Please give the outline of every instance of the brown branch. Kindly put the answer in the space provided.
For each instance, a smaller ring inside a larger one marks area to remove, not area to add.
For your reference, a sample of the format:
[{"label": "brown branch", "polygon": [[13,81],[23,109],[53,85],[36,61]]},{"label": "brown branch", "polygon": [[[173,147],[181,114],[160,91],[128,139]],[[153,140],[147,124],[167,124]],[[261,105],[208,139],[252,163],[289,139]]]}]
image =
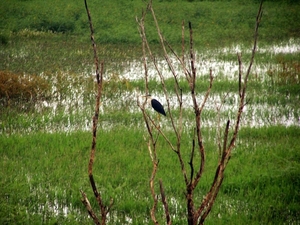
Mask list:
[{"label": "brown branch", "polygon": [[217,186],[214,192],[214,194],[211,198],[207,205],[208,206],[202,215],[200,219],[198,224],[201,225],[203,225],[206,218],[210,212],[211,210],[215,200],[219,192],[220,187],[222,183],[224,176],[223,178],[224,168],[222,171],[221,177],[222,176],[219,181]]},{"label": "brown branch", "polygon": [[81,200],[84,205],[85,205],[87,210],[89,214],[93,220],[95,224],[100,225],[100,222],[94,212],[87,197],[85,193],[81,190],[82,198]]},{"label": "brown branch", "polygon": [[197,142],[198,147],[200,155],[200,166],[192,185],[190,186],[193,190],[198,183],[201,177],[204,170],[205,164],[205,151],[204,146],[202,141],[201,126],[201,114],[207,100],[211,90],[213,82],[212,69],[210,69],[210,84],[207,90],[203,101],[200,108],[197,102],[196,94],[195,91],[196,75],[195,60],[195,56],[193,46],[193,32],[191,22],[189,22],[190,38],[190,56],[191,72],[189,73],[185,73],[190,86],[191,96],[192,98],[195,115]]},{"label": "brown branch", "polygon": [[[175,80],[175,88],[178,101],[180,106],[180,110],[179,129],[175,125],[169,102],[169,100],[163,76],[161,72],[158,67],[158,66],[147,41],[144,26],[144,18],[145,14],[142,15],[142,19],[139,21],[137,20],[139,26],[139,30],[143,43],[143,48],[147,47],[149,55],[160,78],[163,89],[167,102],[169,115],[173,129],[176,135],[177,139],[176,149],[171,142],[157,124],[152,120],[150,116],[145,114],[145,110],[142,109],[145,122],[146,122],[149,135],[152,136],[152,133],[149,132],[149,120],[157,131],[162,135],[173,151],[177,153],[180,163],[185,181],[187,182],[185,167],[181,156],[180,149],[180,143],[182,128],[182,93],[179,87],[179,83],[178,83],[175,71],[172,65],[165,48],[164,43],[164,39],[161,34],[161,32],[156,19],[154,11],[152,7],[152,0],[148,5],[147,9],[151,11],[153,19],[154,19],[159,37],[160,39],[161,45],[164,51],[165,59],[166,60]],[[146,84],[148,81],[146,76],[146,78]],[[145,70],[146,72],[146,68],[144,65]],[[147,84],[145,87],[147,88]]]},{"label": "brown branch", "polygon": [[190,160],[189,164],[191,169],[190,178],[190,185],[193,180],[194,172],[194,168],[193,161],[195,149],[195,130],[194,128],[194,133],[192,141],[192,147]]},{"label": "brown branch", "polygon": [[[245,98],[246,90],[248,79],[251,69],[254,58],[257,41],[258,33],[258,28],[260,21],[262,13],[262,1],[260,6],[256,20],[255,35],[254,43],[252,51],[252,55],[250,63],[246,74],[243,81],[243,88],[239,90],[239,94],[240,98],[239,107],[236,120],[236,123],[233,136],[230,143],[229,147],[227,149],[227,143],[229,127],[229,121],[228,119],[224,134],[223,151],[222,157],[220,160],[216,171],[214,180],[211,188],[204,199],[201,205],[198,209],[196,214],[199,219],[200,215],[201,217],[198,224],[203,224],[212,207],[217,196],[219,192],[220,187],[223,181],[225,169],[230,158],[231,150],[233,149],[236,138],[239,130],[239,126],[241,117],[245,103],[244,104]],[[241,59],[238,54],[239,66],[240,64],[239,73],[239,77],[242,77],[241,71]],[[240,86],[241,81],[239,81]]]},{"label": "brown branch", "polygon": [[164,138],[165,140],[169,145],[174,152],[178,153],[177,149],[175,148],[171,142],[167,137],[164,132],[160,129],[160,126],[156,124],[154,120],[147,114],[148,119],[149,119],[152,124],[156,129]]},{"label": "brown branch", "polygon": [[200,108],[199,109],[196,102],[196,100],[195,93],[192,93],[192,96],[194,104],[196,104],[196,105],[193,106],[198,108],[198,109],[196,111],[196,131],[198,143],[198,148],[200,153],[201,161],[199,169],[194,180],[194,182],[193,186],[195,187],[198,183],[199,182],[204,170],[205,164],[205,151],[202,139],[200,118],[202,111],[209,96],[213,83],[212,69],[210,69],[210,83],[205,95],[204,99]]},{"label": "brown branch", "polygon": [[199,218],[201,215],[201,218],[199,224],[202,224],[204,221],[210,210],[213,205],[214,201],[215,200],[224,177],[224,169],[225,171],[224,163],[224,159],[222,158],[219,162],[215,175],[214,180],[211,187],[209,191],[206,195],[201,205],[198,209],[195,215],[196,215],[196,218]]},{"label": "brown branch", "polygon": [[[153,56],[147,40],[145,40],[147,44],[148,50],[149,53],[156,70],[160,78],[164,93],[167,102],[168,110],[172,126],[177,138],[177,143],[176,150],[173,145],[170,141],[162,131],[159,126],[157,126],[153,120],[149,117],[149,119],[158,131],[162,135],[169,145],[174,152],[176,152],[180,163],[182,172],[186,183],[188,182],[186,174],[185,166],[180,152],[181,135],[182,129],[182,92],[179,86],[176,73],[170,59],[168,55],[164,44],[165,40],[162,35],[153,9],[152,6],[152,2],[151,0],[147,8],[151,11],[153,19],[156,25],[157,31],[164,54],[165,58],[165,59],[173,75],[173,77],[175,81],[175,92],[177,96],[177,99],[179,103],[180,116],[179,121],[179,129],[177,129],[176,125],[175,125],[169,102],[169,98],[167,92],[166,86],[165,85],[163,76],[158,67],[154,57]],[[142,35],[145,36],[145,33]],[[171,47],[172,51],[174,50]]]},{"label": "brown branch", "polygon": [[[188,184],[188,180],[187,178],[185,166],[182,158],[180,149],[180,145],[178,145],[176,149],[171,142],[167,137],[163,131],[160,128],[148,114],[146,114],[144,109],[142,109],[143,114],[145,122],[146,122],[147,126],[148,132],[151,138],[153,143],[154,143],[154,147],[155,149],[155,145],[157,138],[154,142],[152,131],[150,133],[149,126],[150,128],[148,120],[149,121],[150,121],[153,126],[155,127],[159,134],[160,134],[164,137],[165,141],[169,144],[170,148],[177,154],[178,158],[181,168],[184,179],[186,184]],[[180,142],[178,143],[180,144]]]},{"label": "brown branch", "polygon": [[196,73],[195,62],[195,58],[193,46],[193,34],[192,25],[190,21],[189,23],[190,39],[190,61],[191,65],[192,77],[189,78],[192,78],[192,84],[189,85],[193,85],[191,87],[192,90],[195,90]]},{"label": "brown branch", "polygon": [[240,122],[243,110],[245,103],[244,104],[246,91],[248,81],[248,77],[249,77],[253,62],[254,62],[254,58],[256,51],[258,35],[258,30],[262,15],[262,5],[263,1],[261,1],[260,5],[256,19],[255,32],[254,37],[254,41],[252,51],[251,59],[245,76],[243,84],[244,84],[240,94],[240,98],[239,109],[237,115],[235,127],[233,136],[231,140],[229,148],[231,149],[234,147],[235,141],[236,140],[239,129]]},{"label": "brown branch", "polygon": [[224,137],[223,142],[224,140],[223,145],[223,156],[222,158],[226,157],[224,155],[226,152],[227,147],[228,135],[229,130],[230,120],[228,120],[226,126],[224,134]]},{"label": "brown branch", "polygon": [[[189,80],[190,82],[191,72],[186,68],[184,55],[180,57],[178,55],[167,41],[164,42],[167,44],[167,45],[169,49],[176,58],[182,67],[183,71],[184,71],[185,77],[189,83]],[[185,27],[181,28],[184,29],[184,28]]]},{"label": "brown branch", "polygon": [[[102,225],[106,224],[106,219],[107,215],[113,204],[113,199],[108,207],[106,207],[99,192],[98,191],[94,180],[93,173],[93,166],[95,158],[96,147],[97,133],[97,126],[99,117],[99,113],[100,101],[102,94],[103,82],[103,75],[104,65],[102,61],[100,65],[100,71],[99,68],[99,59],[98,59],[96,43],[94,37],[94,31],[91,17],[90,12],[88,8],[87,1],[84,1],[89,22],[91,34],[91,39],[94,55],[94,62],[96,70],[97,92],[95,106],[95,110],[93,118],[92,143],[89,162],[88,167],[88,173],[90,182],[94,195],[95,196],[101,211],[101,223]],[[91,211],[91,207],[85,194],[82,191],[83,198],[83,202],[94,221],[99,221],[95,214]]]},{"label": "brown branch", "polygon": [[[173,77],[175,81],[175,91],[179,105],[179,117],[178,130],[175,125],[172,113],[171,113],[169,103],[168,106],[169,112],[172,126],[177,138],[177,142],[176,149],[174,148],[172,144],[167,137],[163,134],[161,130],[159,128],[158,130],[163,136],[173,151],[177,153],[178,159],[181,166],[182,173],[186,184],[188,184],[188,181],[186,173],[185,165],[182,158],[180,150],[181,139],[182,127],[182,115],[183,111],[182,104],[182,90],[180,89],[176,73],[168,55],[165,46],[165,42],[169,48],[173,54],[174,54],[181,64],[183,63],[173,49],[169,44],[163,37],[159,28],[155,14],[151,4],[150,3],[149,9],[151,10],[153,19],[155,22],[161,45],[164,53],[165,59],[173,75]],[[162,83],[164,94],[166,97],[168,103],[168,97],[166,88],[164,83],[164,79],[160,71],[159,71],[155,61],[154,60],[154,64]],[[150,56],[151,54],[151,50],[149,50]]]},{"label": "brown branch", "polygon": [[255,31],[254,34],[254,42],[253,46],[252,53],[249,66],[244,80],[244,89],[246,89],[248,78],[249,77],[253,62],[254,62],[254,59],[256,51],[257,44],[258,38],[258,31],[262,16],[263,11],[262,8],[263,0],[261,0],[261,2],[259,8],[258,13],[256,17]]},{"label": "brown branch", "polygon": [[164,192],[163,183],[162,185],[162,181],[161,179],[159,180],[160,190],[162,201],[164,207],[166,219],[166,221],[168,225],[172,224],[169,211],[168,206],[168,202],[167,204],[166,197]]},{"label": "brown branch", "polygon": [[184,58],[185,55],[185,42],[184,37],[185,35],[184,34],[185,28],[184,23],[184,19],[182,22],[182,59],[181,60],[184,65],[185,57]]},{"label": "brown branch", "polygon": [[[214,180],[210,189],[201,205],[197,211],[197,217],[201,217],[199,224],[202,224],[209,213],[214,202],[219,192],[219,189],[222,183],[224,176],[224,171],[226,167],[226,163],[229,155],[228,154],[230,153],[226,147],[227,146],[227,142],[229,129],[230,122],[228,119],[226,126],[224,134],[223,151],[222,157],[219,162],[218,166],[216,170]],[[203,213],[202,215],[200,214]]]},{"label": "brown branch", "polygon": [[[159,224],[157,219],[156,218],[156,211],[158,202],[158,198],[155,192],[154,184],[159,162],[157,159],[156,148],[156,143],[158,135],[155,140],[154,138],[153,131],[151,126],[150,123],[155,126],[156,129],[160,131],[159,126],[158,127],[146,112],[145,108],[147,101],[147,99],[145,99],[144,103],[141,105],[138,100],[138,105],[142,112],[143,116],[143,118],[145,122],[149,136],[149,140],[147,144],[149,153],[152,163],[152,172],[149,183],[150,187],[151,194],[153,201],[153,205],[150,211],[151,220],[152,220],[154,224]],[[146,57],[146,48],[150,49],[149,48],[145,33],[144,20],[146,13],[143,11],[141,20],[136,19],[136,20],[139,26],[139,31],[142,41],[143,61],[145,77],[145,92],[148,96],[149,91],[148,84],[148,71]],[[150,8],[148,4],[147,9]],[[154,60],[154,57],[151,59]]]},{"label": "brown branch", "polygon": [[[145,76],[145,95],[147,96],[149,94],[148,79],[148,70],[146,56],[146,42],[147,40],[145,34],[144,36],[145,32],[144,19],[145,19],[146,13],[145,11],[142,12],[142,16],[140,20],[140,22],[136,16],[136,22],[138,23],[139,27],[139,33],[142,40],[142,48],[143,56],[142,58],[144,70]],[[146,98],[144,104],[145,105],[146,103]]]},{"label": "brown branch", "polygon": [[184,180],[187,186],[188,183],[188,180],[186,172],[185,166],[181,153],[181,151],[177,151],[176,153],[177,153],[178,158],[181,168],[182,173],[184,178]]},{"label": "brown branch", "polygon": [[[144,59],[146,58],[145,53],[145,48],[147,48],[148,52],[156,70],[157,71],[160,78],[164,93],[165,96],[167,101],[169,114],[170,116],[173,129],[176,134],[177,140],[177,144],[180,143],[180,134],[179,134],[174,122],[170,107],[169,100],[163,76],[157,65],[156,60],[152,52],[146,37],[144,22],[145,13],[143,13],[141,18],[139,21],[136,17],[136,20],[139,25],[139,30],[143,45],[143,57],[145,73],[145,83],[146,92],[148,92],[148,88],[147,69],[146,61]],[[166,61],[167,61],[169,66],[172,70],[172,72],[174,76],[174,78],[176,78],[176,74],[174,69],[172,69],[173,67],[167,54],[164,44],[164,39],[161,34],[155,15],[154,11],[152,7],[152,2],[151,0],[147,7],[147,9],[151,11],[154,20],[156,24],[157,31],[159,35],[162,47],[164,49],[164,53]],[[150,117],[151,116],[147,115],[148,119],[144,118],[145,121],[149,119],[154,126],[157,130],[164,138],[170,146],[171,147],[173,151],[177,152],[178,150],[178,146],[176,151],[176,149],[160,128],[160,126],[155,123]],[[182,105],[182,93],[177,90],[176,88],[176,92],[179,97],[180,101],[180,105]],[[178,81],[176,86],[178,88],[179,86]],[[147,124],[148,132],[149,130],[148,126]],[[145,112],[144,109],[143,112]]]},{"label": "brown branch", "polygon": [[155,224],[159,224],[156,218],[155,214],[158,202],[158,198],[156,194],[155,193],[154,186],[154,182],[157,171],[159,161],[152,161],[153,165],[152,174],[150,180],[150,185],[151,195],[154,202],[150,212],[151,218],[154,223]]},{"label": "brown branch", "polygon": [[207,90],[203,101],[199,110],[200,113],[200,115],[206,103],[209,96],[210,92],[212,88],[214,76],[213,78],[212,74],[212,70],[210,67],[209,73],[210,77],[210,81],[209,86]]},{"label": "brown branch", "polygon": [[220,105],[215,108],[217,108],[218,122],[218,138],[217,136],[218,142],[219,155],[221,158],[222,154],[222,150],[223,152],[221,145],[221,130],[220,126],[221,120],[220,115],[220,111],[223,106],[224,102],[225,104],[225,99],[226,99],[229,93],[228,92],[222,97]]}]

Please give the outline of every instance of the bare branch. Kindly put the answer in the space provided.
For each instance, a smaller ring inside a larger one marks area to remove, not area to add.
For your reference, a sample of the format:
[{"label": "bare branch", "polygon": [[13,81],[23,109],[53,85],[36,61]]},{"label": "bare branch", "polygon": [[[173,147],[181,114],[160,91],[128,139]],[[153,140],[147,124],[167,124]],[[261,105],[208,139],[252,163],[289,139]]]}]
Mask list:
[{"label": "bare branch", "polygon": [[223,158],[224,156],[225,151],[226,153],[227,146],[228,134],[229,130],[230,120],[228,120],[226,126],[224,134],[224,137],[223,142],[224,140],[223,145]]},{"label": "bare branch", "polygon": [[150,213],[151,214],[151,218],[154,223],[157,224],[158,224],[158,222],[155,215],[156,210],[158,201],[157,195],[155,193],[154,186],[154,182],[157,171],[159,161],[153,161],[152,164],[153,162],[153,167],[152,174],[150,180],[150,187],[152,198],[154,202],[153,206]]},{"label": "bare branch", "polygon": [[235,127],[233,136],[231,140],[229,148],[232,149],[234,146],[235,141],[237,137],[238,132],[241,118],[243,110],[245,103],[244,105],[246,91],[248,79],[254,59],[254,58],[256,51],[257,42],[258,36],[258,30],[262,15],[262,0],[260,4],[260,5],[256,19],[255,32],[254,37],[254,41],[252,51],[251,59],[245,76],[243,84],[243,87],[240,94],[240,100],[239,107],[237,115]]},{"label": "bare branch", "polygon": [[190,182],[191,182],[193,181],[194,171],[193,161],[195,149],[195,130],[194,128],[194,133],[192,141],[192,147],[190,160],[189,164],[191,169],[190,178]]},{"label": "bare branch", "polygon": [[156,129],[164,138],[165,140],[169,145],[173,151],[177,153],[177,149],[176,149],[168,138],[160,128],[160,126],[156,124],[152,118],[147,114],[148,119],[149,119],[152,124]]},{"label": "bare branch", "polygon": [[[262,2],[261,2],[256,21],[255,35],[254,46],[253,44],[252,55],[251,60],[246,74],[243,81],[243,88],[239,90],[240,99],[238,112],[237,114],[236,123],[233,136],[230,143],[229,147],[227,149],[227,143],[229,127],[229,121],[228,119],[224,134],[223,151],[222,158],[220,159],[219,164],[216,171],[214,180],[210,190],[207,194],[201,205],[197,211],[197,216],[201,217],[198,224],[203,224],[206,218],[209,213],[216,198],[223,180],[224,176],[224,172],[228,162],[230,158],[231,150],[233,149],[236,138],[239,130],[239,126],[241,117],[245,103],[244,104],[247,84],[251,68],[254,58],[257,41],[258,32],[258,28],[260,21],[262,13]],[[238,54],[239,65],[241,66],[241,58]],[[239,72],[240,73],[239,77],[243,77],[242,76],[240,67]],[[239,80],[239,84],[241,83]]]},{"label": "bare branch", "polygon": [[193,32],[191,22],[189,22],[190,39],[190,60],[192,73],[191,82],[193,83],[190,83],[192,91],[193,90],[195,89],[196,73],[195,62],[195,58],[193,46]]},{"label": "bare branch", "polygon": [[[97,131],[97,127],[99,115],[100,100],[102,95],[103,82],[103,71],[104,69],[103,62],[101,62],[99,70],[99,59],[98,59],[96,43],[94,37],[94,31],[91,17],[90,12],[88,8],[87,1],[85,0],[85,6],[90,26],[91,36],[92,45],[94,54],[94,62],[96,70],[97,92],[95,105],[95,109],[93,119],[92,143],[89,162],[88,167],[88,173],[90,182],[94,195],[95,196],[101,211],[101,224],[104,225],[106,222],[106,217],[113,203],[112,199],[110,205],[108,209],[103,202],[102,198],[100,194],[97,189],[94,179],[93,174],[93,166],[95,158],[96,147]],[[85,194],[81,192],[83,197],[82,201],[85,205],[89,213],[95,222],[99,223],[98,219],[92,210],[87,198]]]},{"label": "bare branch", "polygon": [[216,107],[217,111],[217,115],[218,115],[217,119],[218,129],[217,127],[218,131],[217,133],[218,135],[217,139],[218,144],[219,154],[221,158],[222,153],[221,140],[221,130],[220,123],[221,125],[220,111],[223,106],[224,102],[225,104],[225,99],[226,99],[229,93],[228,92],[222,97],[220,105]]},{"label": "bare branch", "polygon": [[211,67],[209,71],[210,73],[210,81],[209,86],[207,90],[203,101],[199,110],[200,113],[200,115],[205,105],[205,103],[206,103],[209,96],[210,92],[212,88],[214,76],[213,78],[212,74],[212,70]]},{"label": "bare branch", "polygon": [[258,31],[261,20],[262,14],[263,12],[262,7],[263,1],[261,1],[258,12],[256,19],[255,29],[254,38],[254,42],[253,46],[252,53],[250,61],[246,75],[244,81],[244,89],[246,89],[248,78],[249,77],[253,62],[254,62],[254,58],[256,51],[258,36]]},{"label": "bare branch", "polygon": [[168,207],[168,202],[167,204],[166,197],[164,192],[163,183],[162,185],[162,181],[160,178],[159,182],[160,186],[160,190],[162,201],[164,207],[166,219],[167,224],[169,225],[171,224],[171,220]]},{"label": "bare branch", "polygon": [[195,109],[196,123],[196,127],[198,143],[198,148],[200,153],[201,159],[200,167],[194,180],[194,185],[195,187],[198,183],[201,177],[204,170],[205,162],[205,151],[204,146],[202,140],[201,128],[200,117],[203,109],[207,100],[212,87],[213,82],[212,69],[210,69],[210,82],[209,87],[205,95],[204,99],[200,108],[199,109],[196,100],[195,93],[192,93],[192,96],[194,104],[194,108],[198,107]]},{"label": "bare branch", "polygon": [[[153,19],[155,23],[157,31],[164,54],[165,59],[173,75],[176,84],[175,86],[175,90],[177,95],[177,99],[180,100],[179,91],[179,84],[177,78],[177,74],[169,57],[167,53],[166,48],[164,43],[164,39],[161,33],[152,5],[152,1],[151,0],[149,6],[148,4],[148,9],[151,11]],[[170,102],[165,84],[163,75],[162,74],[158,68],[156,61],[155,63],[155,59],[152,55],[152,61],[160,78],[161,83],[164,94],[167,104],[169,114],[172,126],[173,129],[176,135],[178,141],[180,136],[176,127],[173,116],[171,112]],[[148,48],[148,50],[151,57],[152,54],[150,48]]]},{"label": "bare branch", "polygon": [[80,192],[81,192],[83,198],[81,200],[84,205],[85,205],[87,210],[89,214],[93,220],[95,224],[100,225],[100,222],[94,212],[87,197],[85,193],[81,190]]}]

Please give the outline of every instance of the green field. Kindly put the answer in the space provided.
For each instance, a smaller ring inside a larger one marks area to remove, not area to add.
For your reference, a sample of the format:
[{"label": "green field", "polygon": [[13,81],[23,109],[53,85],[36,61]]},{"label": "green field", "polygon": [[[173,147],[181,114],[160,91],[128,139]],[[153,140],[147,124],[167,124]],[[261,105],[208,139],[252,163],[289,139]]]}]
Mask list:
[{"label": "green field", "polygon": [[[186,21],[191,21],[193,25],[195,42],[200,46],[225,46],[230,43],[243,41],[247,43],[251,40],[254,27],[255,18],[259,3],[259,0],[242,1],[244,0],[226,1],[201,1],[193,0],[189,1],[175,0],[162,0],[154,2],[156,13],[161,25],[163,34],[167,37],[170,42],[181,43],[181,26],[182,20]],[[1,15],[0,30],[4,36],[9,34],[8,41],[11,37],[10,32],[18,32],[26,29],[38,31],[47,31],[70,34],[76,35],[79,40],[85,42],[89,42],[89,29],[83,1],[61,1],[57,0],[51,1],[31,0],[27,1],[17,0],[5,0],[5,4],[2,4],[0,10]],[[88,2],[93,19],[96,34],[97,43],[126,44],[135,44],[141,42],[137,29],[135,18],[141,16],[142,10],[146,4],[144,1],[139,0],[127,1],[125,0],[101,1],[92,0]],[[263,42],[268,43],[292,37],[299,37],[300,33],[299,27],[300,19],[299,13],[300,8],[299,1],[295,0],[273,0],[264,2],[264,19],[261,26],[260,35]],[[154,27],[148,27],[149,40],[154,43],[158,42]],[[153,25],[152,21],[148,20],[147,24]]]},{"label": "green field", "polygon": [[[81,201],[80,189],[86,192],[97,213],[98,209],[91,189],[87,173],[92,137],[91,129],[95,97],[93,54],[91,47],[89,27],[83,1],[6,0],[0,7],[0,224],[94,224]],[[205,224],[300,224],[300,51],[300,1],[265,1],[263,17],[259,34],[259,45],[248,86],[247,103],[241,124],[241,129],[218,196]],[[137,94],[143,94],[144,84],[141,43],[134,17],[139,16],[146,4],[142,1],[95,1],[88,1],[94,23],[99,57],[105,63],[103,96],[100,111],[96,159],[94,166],[94,178],[106,204],[113,198],[115,203],[108,217],[108,224],[151,224],[150,211],[153,203],[149,186],[152,166],[145,138],[147,134],[141,112],[137,105]],[[198,74],[196,85],[197,98],[202,99],[208,86],[208,69],[212,66],[215,79],[210,97],[201,117],[207,161],[204,174],[195,192],[195,204],[200,204],[214,177],[219,155],[217,146],[218,116],[221,120],[221,127],[225,126],[227,119],[233,120],[236,114],[238,82],[236,51],[242,51],[244,66],[249,62],[255,19],[259,1],[161,1],[152,2],[163,34],[179,53],[181,48],[181,20],[192,21],[197,56]],[[160,135],[158,142],[159,169],[156,178],[163,181],[173,224],[186,224],[185,186],[176,155]],[[189,161],[193,126],[193,110],[188,99],[190,87],[182,76],[179,81],[185,101],[183,121],[185,125],[182,135],[182,154],[185,162]],[[152,20],[147,14],[146,25],[149,39],[165,77],[165,84],[173,105],[175,96],[174,83],[165,67]],[[149,90],[162,101],[163,95],[160,82],[153,76],[149,82]],[[175,136],[170,130],[170,119],[160,118],[161,128],[173,142]],[[160,223],[165,223],[161,202],[156,213]],[[227,93],[223,108],[218,115],[216,108]],[[177,119],[177,107],[171,109]],[[149,114],[157,118],[149,107]],[[186,22],[186,41],[188,35]],[[154,69],[149,65],[150,72]]]}]

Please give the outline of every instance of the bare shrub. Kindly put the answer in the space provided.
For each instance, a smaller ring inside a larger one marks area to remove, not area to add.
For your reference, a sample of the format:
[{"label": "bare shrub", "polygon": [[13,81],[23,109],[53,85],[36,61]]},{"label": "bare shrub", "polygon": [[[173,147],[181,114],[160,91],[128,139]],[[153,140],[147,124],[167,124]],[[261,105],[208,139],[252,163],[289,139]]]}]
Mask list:
[{"label": "bare shrub", "polygon": [[[226,121],[222,139],[220,134],[217,138],[219,143],[218,149],[220,154],[218,159],[218,164],[215,170],[215,176],[209,190],[203,198],[201,203],[197,202],[195,196],[198,194],[196,189],[205,171],[206,159],[206,154],[205,137],[203,134],[203,128],[201,120],[202,112],[205,107],[212,88],[214,78],[211,68],[209,74],[209,82],[204,98],[200,101],[195,89],[197,76],[195,55],[193,41],[193,33],[192,24],[189,22],[189,55],[187,60],[185,56],[185,45],[184,38],[185,32],[184,21],[182,24],[182,55],[180,56],[176,53],[168,43],[162,34],[152,4],[151,0],[141,18],[137,20],[142,41],[144,72],[145,70],[145,94],[149,95],[148,78],[148,59],[153,64],[161,84],[163,94],[167,104],[168,115],[172,131],[176,138],[175,144],[171,139],[168,132],[163,131],[159,123],[151,117],[145,109],[146,101],[142,102],[138,98],[137,103],[141,110],[148,134],[147,144],[153,168],[150,180],[150,187],[153,204],[150,214],[154,224],[159,224],[156,214],[160,199],[165,212],[166,224],[172,224],[168,205],[163,186],[163,181],[159,178],[159,193],[156,193],[156,175],[159,168],[159,160],[157,155],[158,137],[162,136],[169,146],[173,153],[177,154],[178,163],[180,166],[186,189],[185,192],[187,216],[187,221],[189,225],[203,224],[210,212],[217,196],[224,178],[224,172],[231,157],[231,153],[236,141],[240,126],[241,118],[246,101],[246,93],[248,81],[256,50],[258,30],[262,14],[262,2],[260,5],[256,20],[255,31],[255,35],[251,59],[245,73],[243,73],[242,57],[240,53],[236,54],[239,65],[239,86],[238,93],[239,99],[233,129],[230,128],[231,120]],[[157,30],[157,33],[164,58],[173,76],[176,99],[178,107],[177,112],[171,111],[170,97],[165,84],[165,79],[162,72],[159,68],[156,58],[148,42],[145,30],[145,19],[148,12],[151,14]],[[187,148],[191,149],[189,163],[184,162],[182,152],[182,139],[184,111],[182,93],[178,80],[179,74],[183,74],[189,86],[190,92],[190,98],[193,103],[194,119],[194,124],[190,129],[194,129],[194,135],[190,141],[191,145]],[[177,59],[176,63],[170,59],[171,54]],[[182,67],[181,72],[175,69],[178,64]],[[221,105],[217,110],[220,110]]]},{"label": "bare shrub", "polygon": [[[137,19],[139,26],[139,30],[142,41],[143,61],[145,76],[145,95],[149,94],[148,66],[147,61],[148,57],[154,66],[159,77],[163,93],[167,103],[167,113],[171,124],[171,128],[176,137],[175,143],[169,138],[167,133],[162,130],[160,124],[153,119],[151,117],[145,109],[146,101],[141,103],[138,97],[137,104],[141,110],[148,134],[147,145],[152,164],[152,171],[149,183],[153,201],[153,205],[150,211],[151,218],[154,224],[159,224],[157,217],[157,209],[160,200],[164,209],[165,219],[167,224],[172,224],[169,208],[169,204],[165,192],[162,179],[159,179],[158,189],[155,188],[156,184],[156,175],[159,168],[159,160],[157,155],[158,137],[162,136],[169,146],[172,152],[176,154],[181,170],[186,189],[185,192],[187,216],[187,221],[189,225],[203,224],[210,212],[217,196],[224,178],[224,172],[231,157],[231,152],[235,145],[240,126],[241,118],[246,101],[246,93],[248,81],[255,54],[258,34],[258,29],[262,14],[262,2],[260,5],[256,20],[255,35],[251,59],[245,73],[243,72],[242,58],[240,52],[237,55],[239,66],[239,88],[237,93],[239,97],[238,108],[234,122],[233,128],[230,128],[231,120],[226,121],[222,136],[217,136],[219,156],[214,178],[209,190],[205,195],[199,204],[195,199],[197,194],[196,189],[204,173],[206,162],[206,147],[204,143],[203,127],[201,121],[201,117],[212,88],[214,77],[210,68],[208,87],[202,101],[199,101],[195,88],[197,76],[195,55],[193,43],[193,35],[192,24],[189,22],[189,56],[187,61],[185,57],[184,28],[184,23],[182,23],[182,56],[179,56],[166,41],[161,32],[152,5],[152,1],[147,5],[147,10],[143,12],[141,19]],[[94,211],[85,193],[81,191],[82,197],[82,201],[95,224],[106,224],[107,220],[107,216],[113,204],[112,199],[109,205],[105,204],[101,195],[96,186],[93,174],[93,167],[96,149],[97,129],[97,125],[99,117],[99,107],[102,94],[103,84],[103,61],[99,65],[93,27],[86,0],[85,4],[90,26],[96,71],[97,93],[95,100],[95,110],[93,119],[92,143],[88,167],[88,173],[91,187],[100,209],[100,218]],[[194,124],[192,128],[194,132],[189,148],[191,149],[189,162],[183,162],[181,137],[182,139],[184,110],[183,105],[182,92],[178,80],[178,75],[179,71],[176,71],[167,49],[174,55],[181,68],[190,89],[190,97],[193,103],[194,119]],[[148,42],[145,30],[145,17],[147,12],[150,12],[156,27],[162,51],[166,62],[173,76],[175,92],[178,105],[177,113],[171,110],[170,100],[165,83],[165,79],[162,72],[159,68],[155,57]]]}]

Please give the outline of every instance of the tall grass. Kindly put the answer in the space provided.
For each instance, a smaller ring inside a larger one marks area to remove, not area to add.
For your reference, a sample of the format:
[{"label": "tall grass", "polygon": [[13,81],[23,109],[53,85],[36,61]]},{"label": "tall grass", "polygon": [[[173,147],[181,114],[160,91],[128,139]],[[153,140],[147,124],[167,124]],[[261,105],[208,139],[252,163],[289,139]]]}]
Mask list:
[{"label": "tall grass", "polygon": [[[38,133],[24,136],[12,135],[8,138],[0,136],[1,160],[1,220],[1,224],[50,224],[54,223],[65,224],[90,224],[90,220],[80,200],[80,188],[92,195],[89,185],[86,172],[91,141],[90,133],[78,131],[67,134],[63,133]],[[232,156],[231,164],[226,172],[224,183],[216,203],[208,220],[207,224],[226,223],[235,224],[239,223],[256,224],[261,223],[265,224],[300,223],[299,192],[300,151],[298,139],[300,131],[298,127],[285,127],[275,126],[268,128],[245,128],[241,130],[238,144]],[[149,217],[149,209],[152,205],[148,185],[151,169],[151,164],[146,145],[143,140],[144,128],[127,128],[123,126],[117,126],[109,131],[101,130],[99,134],[98,151],[94,168],[95,178],[105,201],[109,202],[110,197],[114,198],[115,202],[110,218],[109,224],[129,224],[125,219],[132,218],[132,224],[145,223]],[[160,165],[157,177],[163,180],[174,223],[185,223],[184,187],[176,157],[164,142],[159,142],[159,153]],[[207,175],[201,181],[196,198],[200,200],[212,181],[214,168],[218,154],[213,130],[207,130],[204,135],[211,134],[206,143],[209,148],[207,155]],[[184,151],[184,157],[188,160],[189,154],[188,143],[183,142],[183,146],[188,146]],[[189,133],[185,133],[183,140],[188,140]]]}]

